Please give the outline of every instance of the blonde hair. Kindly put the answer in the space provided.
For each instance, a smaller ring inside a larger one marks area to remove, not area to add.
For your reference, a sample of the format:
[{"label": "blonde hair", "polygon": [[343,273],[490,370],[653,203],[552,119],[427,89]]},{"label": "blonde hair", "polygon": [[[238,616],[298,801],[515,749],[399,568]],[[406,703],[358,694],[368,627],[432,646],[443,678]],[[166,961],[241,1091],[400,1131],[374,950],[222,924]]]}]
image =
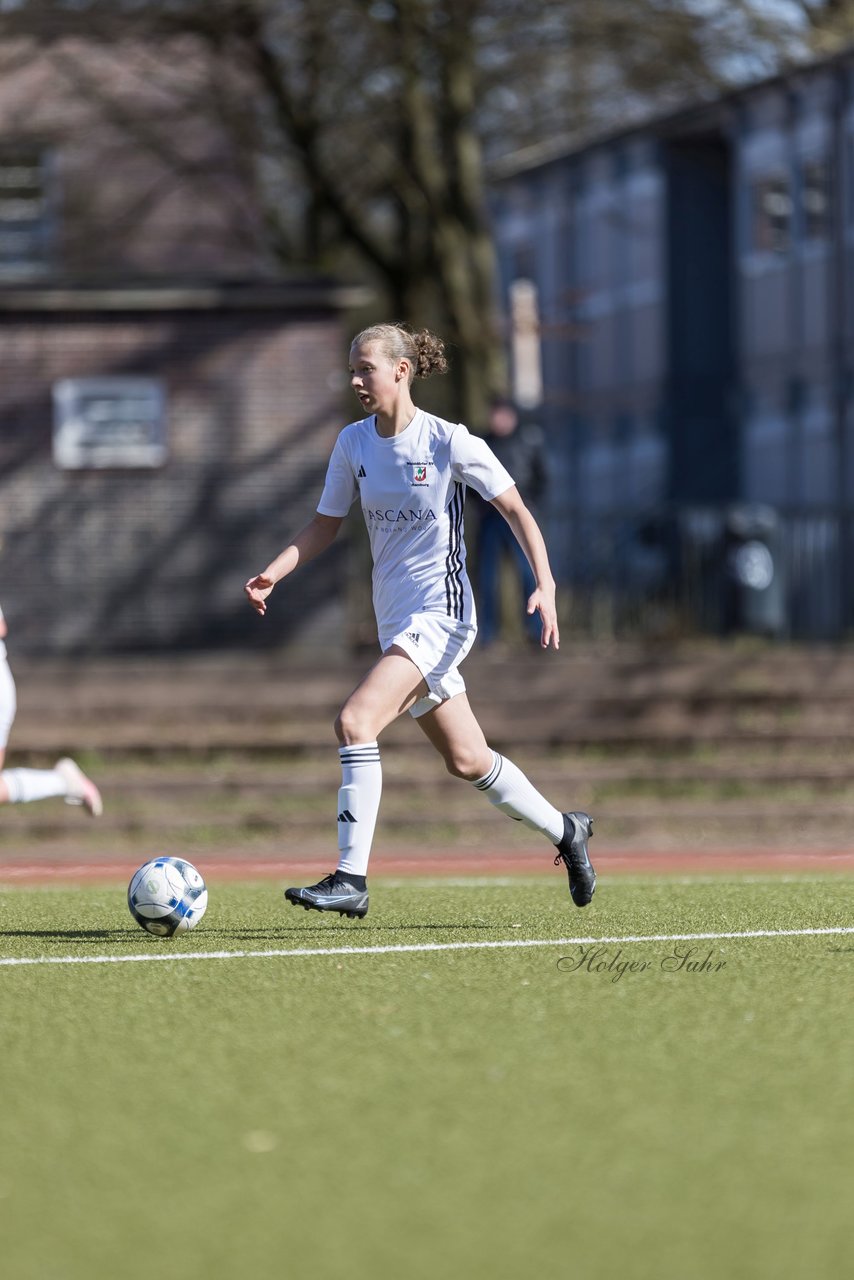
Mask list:
[{"label": "blonde hair", "polygon": [[411,370],[409,380],[410,386],[415,377],[426,378],[435,373],[443,374],[447,369],[448,363],[444,353],[444,343],[441,338],[427,330],[414,331],[402,323],[394,322],[373,325],[363,330],[353,338],[351,346],[376,345],[391,362],[404,358],[410,362]]}]

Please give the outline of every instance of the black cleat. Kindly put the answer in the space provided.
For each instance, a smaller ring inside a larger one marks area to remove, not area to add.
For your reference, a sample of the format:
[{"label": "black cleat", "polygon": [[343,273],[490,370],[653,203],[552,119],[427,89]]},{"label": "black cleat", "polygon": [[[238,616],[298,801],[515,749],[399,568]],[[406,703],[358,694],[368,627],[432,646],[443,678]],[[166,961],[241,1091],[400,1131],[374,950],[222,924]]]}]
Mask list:
[{"label": "black cleat", "polygon": [[364,918],[368,911],[369,899],[367,889],[358,889],[348,881],[344,875],[336,871],[316,884],[305,888],[287,888],[284,895],[286,900],[307,910],[330,911],[337,911],[340,916],[346,916],[351,919]]},{"label": "black cleat", "polygon": [[558,852],[555,862],[556,867],[563,860],[568,870],[570,894],[577,907],[588,906],[594,894],[596,883],[596,876],[588,855],[587,843],[593,832],[593,819],[587,814],[582,812],[564,813],[564,837],[556,847]]}]

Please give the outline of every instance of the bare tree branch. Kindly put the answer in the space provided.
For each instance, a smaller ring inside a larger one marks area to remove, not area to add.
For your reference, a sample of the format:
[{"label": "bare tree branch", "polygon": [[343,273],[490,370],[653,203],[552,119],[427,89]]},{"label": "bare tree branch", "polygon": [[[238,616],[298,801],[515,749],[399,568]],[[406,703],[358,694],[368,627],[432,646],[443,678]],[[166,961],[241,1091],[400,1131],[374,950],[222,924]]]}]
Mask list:
[{"label": "bare tree branch", "polygon": [[[755,0],[573,0],[543,0],[521,7],[517,0],[131,0],[22,0],[0,14],[0,36],[16,69],[29,56],[50,55],[78,96],[136,147],[191,184],[212,180],[210,152],[198,153],[187,142],[189,126],[206,117],[231,142],[231,167],[262,216],[268,251],[286,267],[309,260],[324,266],[355,262],[381,283],[400,318],[418,320],[424,305],[436,308],[461,354],[458,369],[464,408],[474,419],[485,394],[503,381],[494,315],[495,266],[485,207],[484,161],[550,138],[578,142],[594,131],[636,122],[647,113],[708,97],[817,49],[827,51],[854,36],[854,0],[792,0],[787,9],[773,12]],[[157,103],[127,76],[101,79],[83,50],[121,60],[134,45],[157,50],[163,92]],[[152,179],[145,208],[162,188]]]}]

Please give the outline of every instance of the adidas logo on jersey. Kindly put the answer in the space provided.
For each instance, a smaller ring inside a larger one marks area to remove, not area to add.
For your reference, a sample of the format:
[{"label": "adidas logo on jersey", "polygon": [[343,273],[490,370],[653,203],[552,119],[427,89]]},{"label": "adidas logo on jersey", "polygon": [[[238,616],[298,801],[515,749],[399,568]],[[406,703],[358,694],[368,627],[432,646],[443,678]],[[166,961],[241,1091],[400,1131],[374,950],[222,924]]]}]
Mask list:
[{"label": "adidas logo on jersey", "polygon": [[338,822],[355,823],[357,820],[347,808],[338,814]]},{"label": "adidas logo on jersey", "polygon": [[366,472],[364,466],[360,466],[359,470],[357,474],[357,478],[366,478]]}]

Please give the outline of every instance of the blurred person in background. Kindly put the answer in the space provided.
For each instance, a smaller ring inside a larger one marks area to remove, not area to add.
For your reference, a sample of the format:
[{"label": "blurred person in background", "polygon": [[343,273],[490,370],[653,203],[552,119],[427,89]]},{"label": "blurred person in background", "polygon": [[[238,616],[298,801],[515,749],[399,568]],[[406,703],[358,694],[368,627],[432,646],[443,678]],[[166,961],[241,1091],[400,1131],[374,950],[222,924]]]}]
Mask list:
[{"label": "blurred person in background", "polygon": [[[514,567],[519,586],[524,633],[529,641],[538,645],[540,637],[539,618],[527,610],[528,601],[535,588],[534,574],[524,552],[507,521],[492,503],[477,501],[478,515],[476,546],[476,577],[478,592],[478,619],[480,643],[487,647],[501,637],[501,580],[503,563],[508,559]],[[546,475],[543,432],[537,424],[521,424],[518,410],[512,400],[498,396],[490,402],[488,428],[484,438],[492,452],[514,480],[526,504],[536,518],[545,491]]]},{"label": "blurred person in background", "polygon": [[92,816],[100,816],[103,807],[100,792],[71,758],[60,759],[52,769],[42,770],[27,768],[4,769],[5,751],[17,708],[15,683],[8,662],[5,642],[7,627],[3,613],[0,608],[0,803],[24,803],[61,796],[68,804],[84,806]]}]

